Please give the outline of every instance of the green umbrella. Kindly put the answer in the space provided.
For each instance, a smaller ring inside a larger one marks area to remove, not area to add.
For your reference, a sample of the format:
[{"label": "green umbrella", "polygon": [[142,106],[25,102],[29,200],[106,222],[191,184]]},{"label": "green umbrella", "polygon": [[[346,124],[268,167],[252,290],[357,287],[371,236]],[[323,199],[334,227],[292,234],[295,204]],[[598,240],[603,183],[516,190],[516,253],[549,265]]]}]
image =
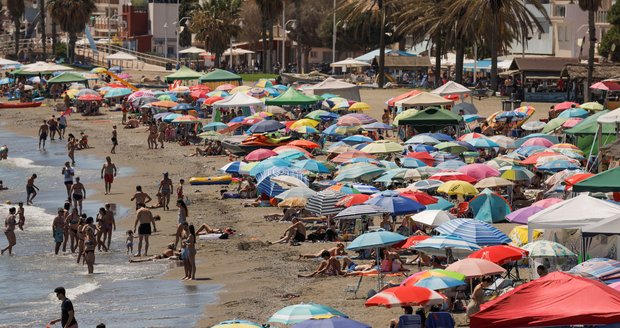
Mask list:
[{"label": "green umbrella", "polygon": [[463,146],[453,142],[442,142],[440,143],[435,145],[434,147],[440,150],[449,152],[453,154],[457,155],[466,151],[467,151],[467,148]]}]

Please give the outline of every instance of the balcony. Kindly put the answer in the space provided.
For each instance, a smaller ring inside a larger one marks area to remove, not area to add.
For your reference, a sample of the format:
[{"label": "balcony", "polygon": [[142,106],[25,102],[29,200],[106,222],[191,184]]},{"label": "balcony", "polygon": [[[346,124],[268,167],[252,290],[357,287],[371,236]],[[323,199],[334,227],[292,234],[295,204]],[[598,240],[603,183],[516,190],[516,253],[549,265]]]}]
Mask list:
[{"label": "balcony", "polygon": [[598,24],[609,24],[608,21],[608,11],[604,11],[600,10],[602,11],[597,11],[595,14],[595,23]]}]

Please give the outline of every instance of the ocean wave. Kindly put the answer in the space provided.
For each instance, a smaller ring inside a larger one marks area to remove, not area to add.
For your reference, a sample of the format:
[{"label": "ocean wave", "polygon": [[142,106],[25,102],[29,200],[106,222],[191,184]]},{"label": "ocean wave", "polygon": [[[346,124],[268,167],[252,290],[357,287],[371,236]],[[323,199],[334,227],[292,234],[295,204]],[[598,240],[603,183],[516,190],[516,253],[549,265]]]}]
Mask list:
[{"label": "ocean wave", "polygon": [[[97,290],[101,286],[97,283],[95,282],[93,283],[85,283],[72,288],[66,288],[66,295],[72,299],[76,299],[81,295]],[[55,293],[53,293],[53,292],[49,294],[48,298],[52,300],[57,300]]]},{"label": "ocean wave", "polygon": [[34,161],[30,159],[26,158],[20,158],[10,157],[5,161],[0,161],[0,164],[5,163],[16,167],[23,168],[33,169],[36,168],[44,168],[45,166],[38,165],[34,164]]},{"label": "ocean wave", "polygon": [[[50,224],[55,216],[45,212],[47,211],[43,208],[35,206],[24,206],[25,221],[25,229],[32,231],[42,231],[50,229]],[[0,205],[0,217],[4,217],[9,214],[9,209],[13,207],[17,208],[17,203],[12,203],[10,204],[4,203]]]}]

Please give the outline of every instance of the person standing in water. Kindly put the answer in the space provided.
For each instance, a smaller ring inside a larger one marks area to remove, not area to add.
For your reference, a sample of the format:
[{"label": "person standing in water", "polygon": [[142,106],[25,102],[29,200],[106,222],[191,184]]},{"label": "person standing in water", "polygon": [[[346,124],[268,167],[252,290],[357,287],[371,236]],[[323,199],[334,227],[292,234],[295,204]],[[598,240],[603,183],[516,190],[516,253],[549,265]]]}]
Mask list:
[{"label": "person standing in water", "polygon": [[18,226],[22,231],[24,230],[23,227],[25,223],[25,218],[24,211],[23,202],[18,202],[17,216],[18,218]]},{"label": "person standing in water", "polygon": [[75,318],[75,314],[73,305],[71,301],[66,297],[66,292],[64,287],[57,287],[54,291],[57,297],[61,302],[61,318],[59,319],[53,320],[48,323],[48,326],[52,326],[61,321],[62,328],[78,328],[78,324]]},{"label": "person standing in water", "polygon": [[111,191],[111,186],[113,182],[114,178],[117,174],[117,168],[113,162],[112,164],[111,157],[107,155],[106,159],[106,163],[104,163],[102,168],[101,171],[101,178],[104,179],[105,187],[105,193],[106,195],[110,193]]},{"label": "person standing in water", "polygon": [[58,121],[58,131],[59,139],[63,139],[64,138],[64,134],[67,126],[67,121],[66,117],[64,113],[62,113],[59,118]]},{"label": "person standing in water", "polygon": [[75,184],[72,185],[70,194],[71,193],[73,201],[73,207],[75,208],[79,208],[79,213],[82,214],[82,203],[83,201],[86,197],[86,191],[84,185],[80,182],[80,178],[76,176],[75,180]]},{"label": "person standing in water", "polygon": [[27,193],[27,198],[26,205],[32,205],[32,203],[37,194],[37,192],[39,189],[34,183],[35,179],[37,178],[37,174],[33,174],[27,181],[26,189]]},{"label": "person standing in water", "polygon": [[12,249],[16,244],[16,238],[14,230],[17,223],[16,220],[16,208],[12,206],[9,210],[9,214],[5,220],[4,227],[4,232],[9,244],[5,248],[0,251],[0,255],[4,255],[4,252],[8,250],[9,255],[13,254],[12,253]]},{"label": "person standing in water", "polygon": [[134,195],[130,200],[135,202],[137,211],[140,207],[140,203],[145,205],[151,201],[152,199],[149,195],[142,191],[142,187],[140,185],[136,186],[136,191]]},{"label": "person standing in water", "polygon": [[84,254],[84,258],[86,262],[88,269],[89,274],[94,274],[95,253],[95,249],[97,245],[96,234],[96,228],[94,224],[94,220],[92,217],[88,217],[85,222],[86,224],[83,231],[85,240],[84,245],[85,245]]},{"label": "person standing in water", "polygon": [[55,138],[57,131],[57,122],[54,115],[52,115],[52,116],[47,122],[48,128],[49,126],[50,135],[50,139],[51,141],[55,140]]},{"label": "person standing in water", "polygon": [[171,193],[173,189],[173,184],[172,180],[168,177],[168,172],[165,172],[159,186],[158,192],[161,193],[163,201],[162,206],[164,210],[169,210],[169,205]]},{"label": "person standing in water", "polygon": [[55,246],[55,255],[58,255],[61,246],[63,242],[64,233],[65,227],[65,213],[64,209],[60,208],[57,213],[59,214],[54,218],[52,225],[52,229]]},{"label": "person standing in water", "polygon": [[[151,211],[146,208],[144,204],[137,205],[140,207],[136,214],[137,215],[133,231],[134,233],[138,232],[139,239],[138,244],[138,252],[136,255],[137,257],[141,256],[142,244],[143,238],[145,243],[145,249],[144,256],[148,256],[149,238],[151,234],[151,224],[152,224],[154,232],[157,232],[155,221]],[[140,224],[138,228],[138,223]]]},{"label": "person standing in water", "polygon": [[111,141],[112,141],[112,145],[111,154],[115,154],[115,149],[118,144],[117,133],[117,128],[115,124],[113,127]]},{"label": "person standing in water", "polygon": [[44,151],[45,149],[45,145],[49,131],[49,128],[46,121],[44,120],[43,119],[43,123],[40,127],[38,131],[39,141],[39,150],[43,149]]},{"label": "person standing in water", "polygon": [[73,184],[73,177],[75,173],[75,169],[71,167],[71,163],[67,161],[66,163],[65,161],[65,165],[62,170],[62,174],[64,175],[64,183],[66,188],[67,194],[67,199],[71,201],[70,192],[71,188]]},{"label": "person standing in water", "polygon": [[104,205],[106,212],[103,218],[102,224],[103,230],[103,237],[104,241],[107,241],[107,248],[109,251],[111,243],[112,232],[116,230],[116,226],[114,214],[110,203]]}]

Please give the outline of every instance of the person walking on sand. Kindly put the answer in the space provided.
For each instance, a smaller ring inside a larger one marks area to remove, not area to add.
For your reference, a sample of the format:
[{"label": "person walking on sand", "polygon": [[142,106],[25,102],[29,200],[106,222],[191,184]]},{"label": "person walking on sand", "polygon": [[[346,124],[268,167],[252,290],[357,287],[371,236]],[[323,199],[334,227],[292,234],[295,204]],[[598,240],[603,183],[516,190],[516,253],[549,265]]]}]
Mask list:
[{"label": "person walking on sand", "polygon": [[9,255],[13,254],[12,253],[12,249],[16,244],[15,227],[17,223],[16,220],[16,210],[14,206],[9,209],[9,214],[6,218],[4,224],[4,232],[8,242],[8,246],[0,251],[0,255],[4,255],[4,252],[8,250]]},{"label": "person walking on sand", "polygon": [[101,171],[101,178],[104,179],[105,187],[105,193],[106,195],[110,193],[111,191],[111,186],[113,182],[114,178],[117,174],[117,168],[113,162],[112,164],[111,157],[107,155],[106,159],[106,163],[104,163],[102,168]]},{"label": "person walking on sand", "polygon": [[64,113],[62,113],[58,119],[58,131],[59,139],[61,139],[61,141],[64,137],[64,135],[67,125],[67,119]]},{"label": "person walking on sand", "polygon": [[159,142],[162,149],[164,148],[164,145],[165,135],[168,124],[166,123],[160,118],[158,124],[158,130],[159,132],[157,140]]},{"label": "person walking on sand", "polygon": [[78,146],[78,142],[75,140],[69,140],[67,144],[67,154],[71,161],[71,165],[75,165],[75,150],[76,150]]},{"label": "person walking on sand", "polygon": [[54,115],[52,115],[52,116],[47,122],[48,128],[49,126],[50,135],[50,139],[51,141],[55,140],[55,138],[57,131],[57,122]]},{"label": "person walking on sand", "polygon": [[79,208],[79,213],[82,214],[82,202],[86,197],[86,191],[84,185],[80,182],[80,178],[76,176],[75,180],[75,184],[73,184],[71,188],[71,192],[73,203],[73,207],[75,208]]},{"label": "person walking on sand", "polygon": [[158,133],[157,126],[151,122],[149,122],[149,133],[147,141],[148,143],[149,149],[156,149],[158,148],[157,141],[157,137]]},{"label": "person walking on sand", "polygon": [[38,147],[39,145],[39,150],[43,149],[44,151],[45,149],[45,145],[49,131],[49,128],[46,121],[44,119],[43,122],[38,131],[39,141]]},{"label": "person walking on sand", "polygon": [[150,196],[142,191],[142,187],[139,185],[137,186],[136,187],[136,191],[134,195],[130,200],[135,201],[136,209],[137,211],[140,207],[138,206],[141,204],[145,204],[149,203],[152,199]]},{"label": "person walking on sand", "polygon": [[78,324],[75,318],[75,313],[74,308],[72,303],[66,296],[66,292],[64,287],[58,287],[53,291],[56,293],[56,297],[61,301],[61,318],[59,319],[53,320],[48,323],[48,326],[52,326],[61,321],[62,328],[78,328]]},{"label": "person walking on sand", "polygon": [[111,141],[112,141],[112,145],[111,154],[115,154],[115,149],[118,144],[117,133],[117,128],[115,124],[113,127]]},{"label": "person walking on sand", "polygon": [[184,200],[184,192],[183,188],[185,180],[184,179],[180,179],[179,181],[179,185],[176,190],[177,194],[177,200]]},{"label": "person walking on sand", "polygon": [[37,178],[37,174],[33,174],[27,181],[26,190],[27,194],[27,198],[26,205],[32,205],[32,203],[37,194],[37,191],[39,191],[39,189],[34,183],[35,179]]},{"label": "person walking on sand", "polygon": [[[135,256],[139,257],[141,256],[142,244],[143,238],[145,243],[144,256],[148,256],[149,238],[151,234],[151,223],[153,227],[153,232],[157,232],[157,230],[154,218],[150,210],[147,209],[144,204],[137,205],[140,207],[136,214],[136,220],[134,224],[134,233],[138,232],[138,252]],[[140,224],[138,229],[138,223]]]},{"label": "person walking on sand", "polygon": [[173,189],[173,184],[172,180],[168,177],[168,172],[165,172],[159,186],[158,192],[161,193],[163,201],[162,206],[164,210],[169,210],[169,205],[171,193]]},{"label": "person walking on sand", "polygon": [[64,233],[65,225],[65,213],[64,209],[60,208],[57,213],[57,215],[54,219],[52,224],[52,228],[53,236],[55,244],[55,255],[58,255],[61,246],[63,242]]},{"label": "person walking on sand", "polygon": [[62,174],[64,175],[64,184],[66,188],[67,195],[67,199],[70,200],[71,199],[70,195],[70,191],[73,184],[73,177],[75,173],[75,169],[71,167],[71,163],[67,161],[66,163],[65,161],[65,165],[62,170]]}]

